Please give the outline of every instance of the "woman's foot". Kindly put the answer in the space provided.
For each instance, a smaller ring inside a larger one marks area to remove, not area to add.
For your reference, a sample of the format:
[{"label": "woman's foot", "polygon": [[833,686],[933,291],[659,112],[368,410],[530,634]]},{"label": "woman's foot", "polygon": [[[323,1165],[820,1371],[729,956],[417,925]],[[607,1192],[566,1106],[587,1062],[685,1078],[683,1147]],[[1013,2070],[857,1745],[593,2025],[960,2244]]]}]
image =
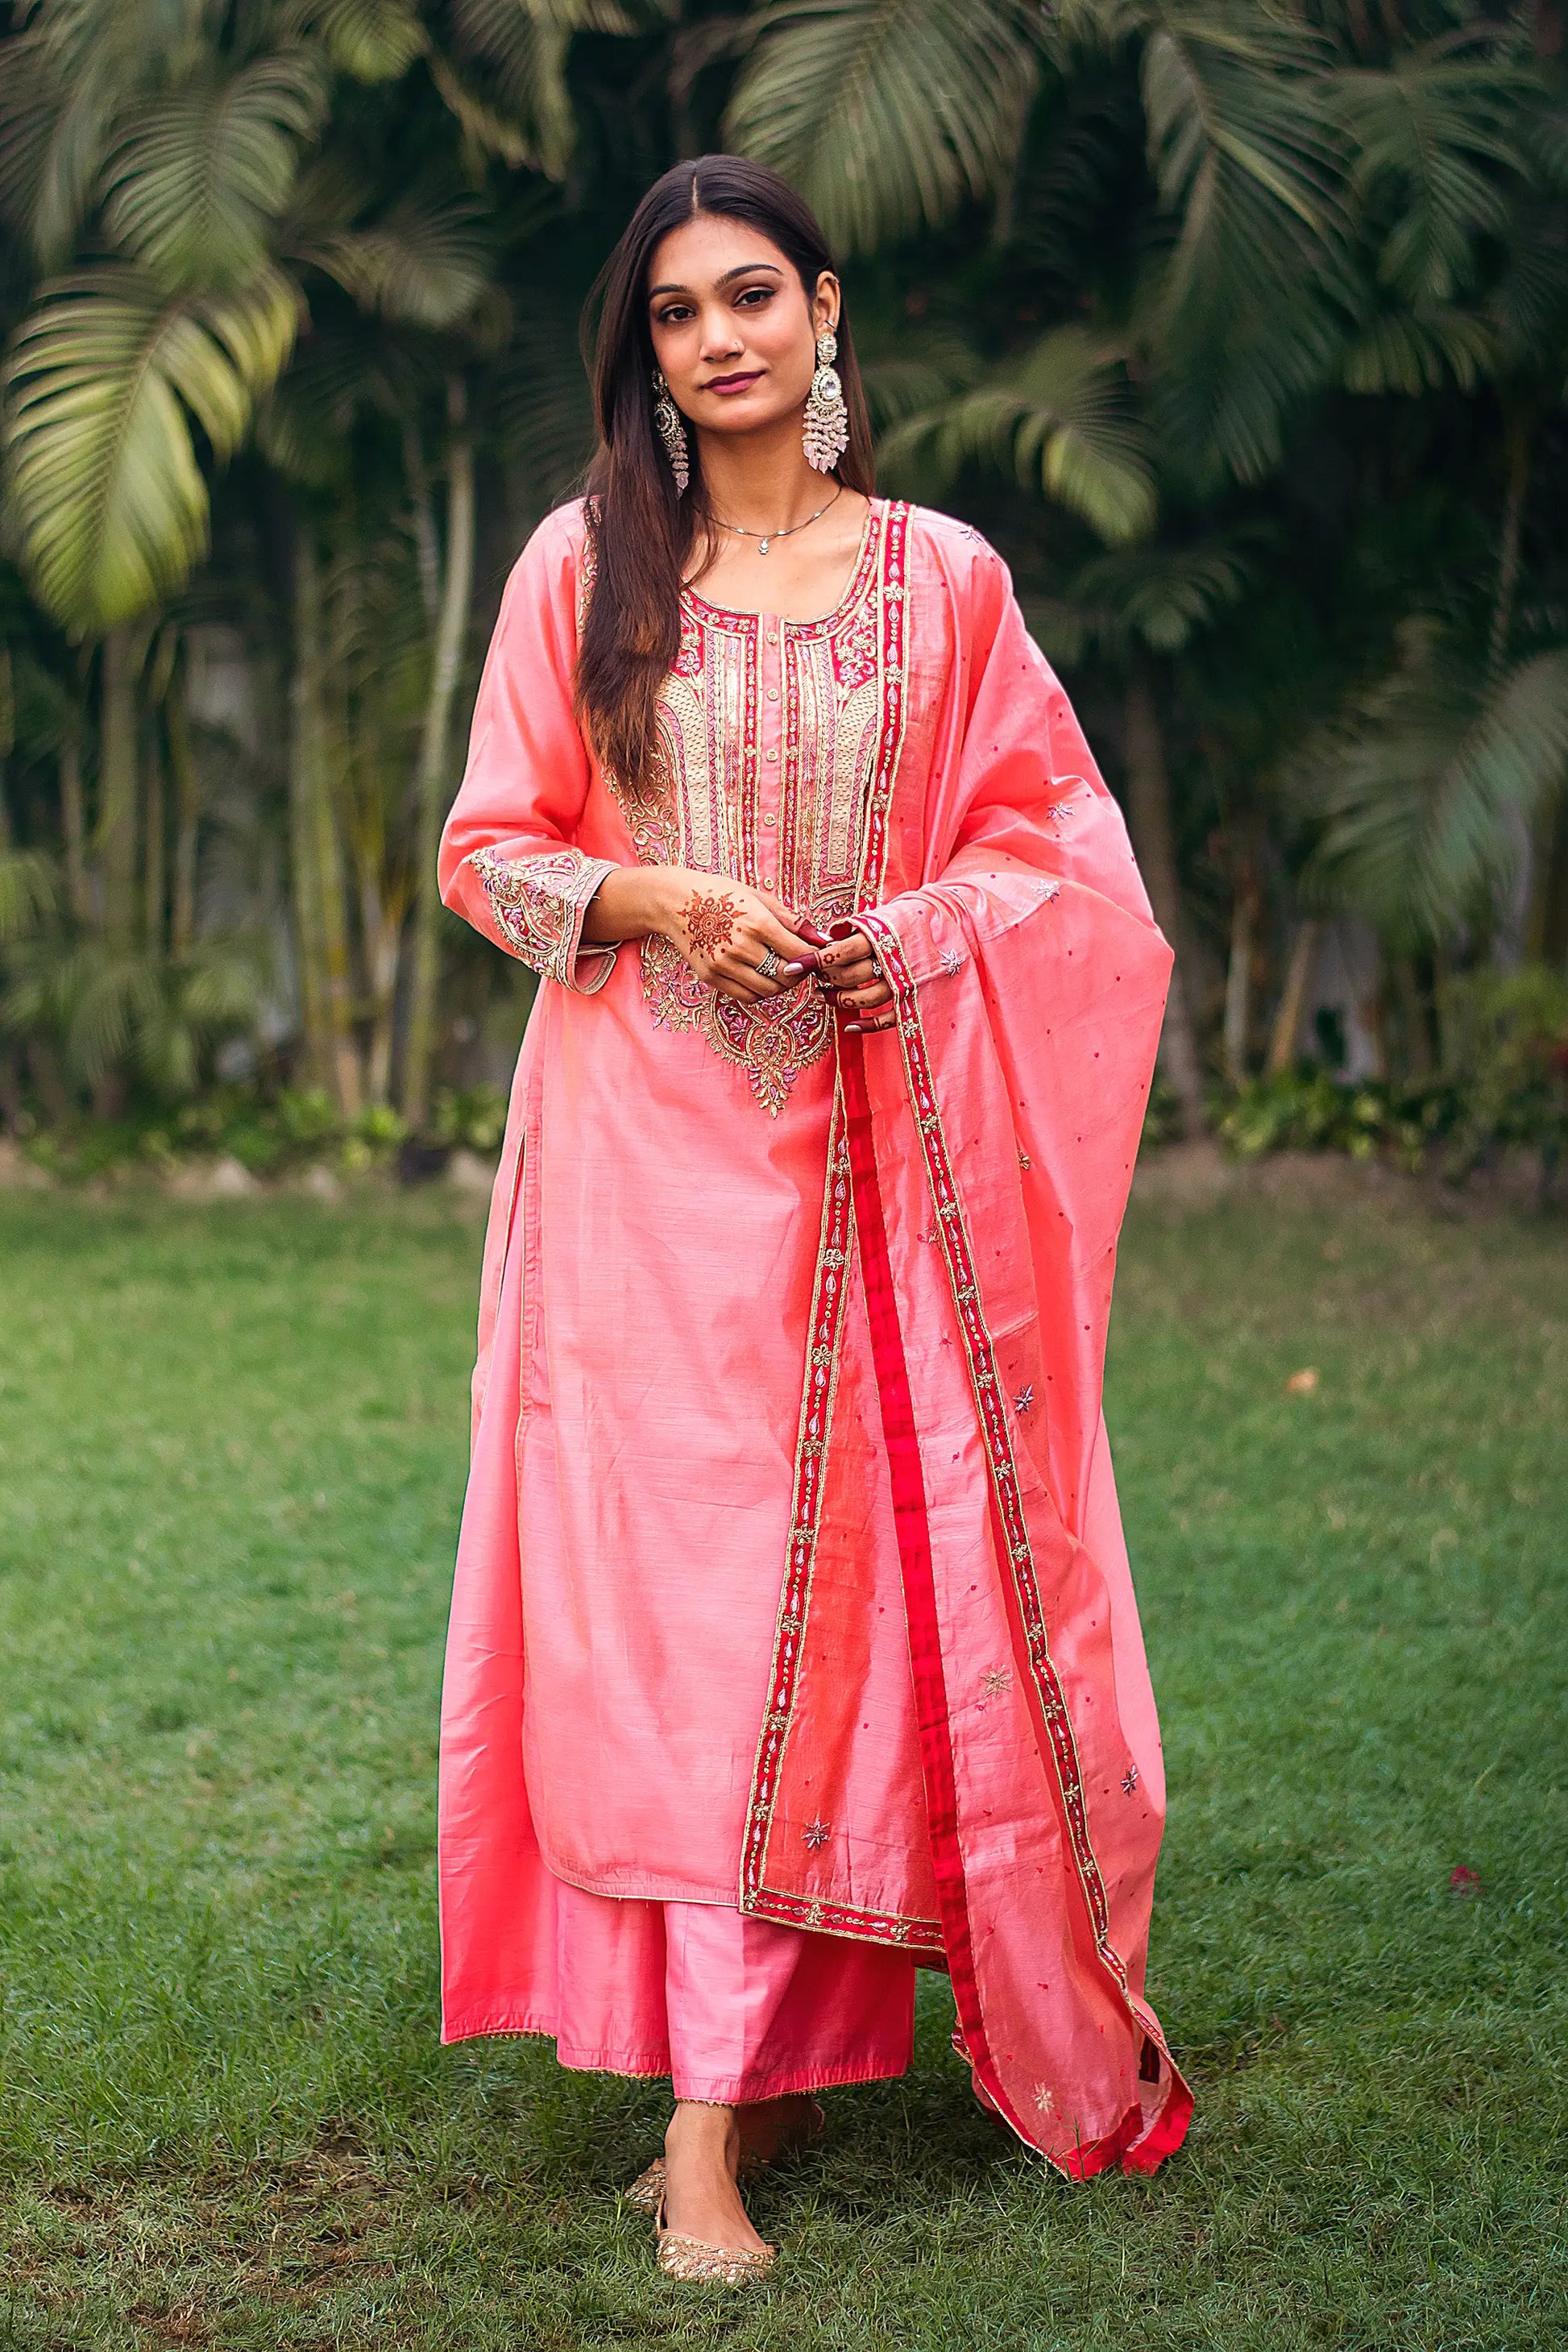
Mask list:
[{"label": "woman's foot", "polygon": [[735,2109],[685,2101],[678,2104],[666,2134],[665,2227],[670,2233],[710,2247],[762,2255],[768,2250],[748,2218],[735,2180],[742,2143]]},{"label": "woman's foot", "polygon": [[800,2094],[740,2105],[734,2111],[744,2149],[761,2162],[768,2164],[802,2149],[822,2136],[826,2120],[821,2105],[810,2095]]}]

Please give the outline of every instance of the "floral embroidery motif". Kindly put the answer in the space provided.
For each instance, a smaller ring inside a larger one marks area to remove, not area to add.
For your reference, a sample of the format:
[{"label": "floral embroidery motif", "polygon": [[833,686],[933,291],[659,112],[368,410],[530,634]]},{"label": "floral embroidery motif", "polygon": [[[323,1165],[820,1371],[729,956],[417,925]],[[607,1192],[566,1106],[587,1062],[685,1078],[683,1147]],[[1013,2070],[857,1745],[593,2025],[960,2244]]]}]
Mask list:
[{"label": "floral embroidery motif", "polygon": [[1021,1415],[1026,1414],[1032,1410],[1034,1402],[1034,1386],[1029,1382],[1013,1399],[1015,1409]]},{"label": "floral embroidery motif", "polygon": [[1018,1166],[1021,1171],[1027,1172],[1032,1169],[1032,1161],[1026,1150],[1020,1148],[1017,1154]]},{"label": "floral embroidery motif", "polygon": [[1138,1788],[1140,1777],[1136,1765],[1131,1765],[1121,1780],[1121,1785],[1125,1794],[1131,1795]]},{"label": "floral embroidery motif", "polygon": [[[902,595],[908,509],[875,501],[855,575],[837,612],[819,623],[780,622],[767,661],[778,682],[764,694],[761,617],[720,610],[689,591],[683,594],[679,653],[660,692],[658,778],[637,792],[607,779],[626,819],[639,861],[683,866],[772,892],[822,928],[879,896],[886,845],[886,811],[902,739],[906,628]],[[734,1003],[698,979],[669,940],[650,935],[639,948],[645,1001],[658,1025],[698,1034],[722,1058],[744,1070],[762,1108],[776,1118],[801,1072],[829,1051],[835,1021],[830,1001],[815,988],[793,988],[754,1003]],[[766,764],[777,797],[763,811],[762,711],[768,699],[780,699],[778,761]]]},{"label": "floral embroidery motif", "polygon": [[734,898],[727,893],[712,897],[694,891],[681,911],[681,918],[693,950],[711,958],[731,940],[740,909]]},{"label": "floral embroidery motif", "polygon": [[963,968],[966,958],[959,951],[951,948],[942,950],[939,959],[942,971],[948,976],[955,976]]},{"label": "floral embroidery motif", "polygon": [[816,1817],[802,1830],[802,1836],[805,1844],[814,1850],[819,1849],[828,1841],[832,1826]]},{"label": "floral embroidery motif", "polygon": [[[509,861],[488,850],[476,851],[469,860],[489,900],[497,927],[521,960],[542,975],[569,987],[575,985],[574,968],[581,948],[582,921],[588,904],[606,875],[616,870],[614,861],[592,858],[577,849],[563,849]],[[614,960],[612,950],[602,957],[601,971],[589,988],[601,986]]]},{"label": "floral embroidery motif", "polygon": [[1004,1695],[1011,1686],[1012,1677],[1006,1669],[993,1668],[983,1676],[982,1687],[988,1698]]}]

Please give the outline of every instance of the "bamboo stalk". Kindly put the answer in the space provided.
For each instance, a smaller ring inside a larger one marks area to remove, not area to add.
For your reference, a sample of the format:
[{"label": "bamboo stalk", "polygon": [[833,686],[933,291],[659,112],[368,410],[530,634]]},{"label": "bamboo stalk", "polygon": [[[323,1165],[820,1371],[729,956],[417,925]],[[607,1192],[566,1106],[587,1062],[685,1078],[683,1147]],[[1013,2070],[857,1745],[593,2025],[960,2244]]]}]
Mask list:
[{"label": "bamboo stalk", "polygon": [[447,761],[450,719],[472,590],[475,545],[475,480],[472,446],[467,430],[466,394],[460,376],[448,377],[448,415],[454,430],[448,458],[447,547],[442,591],[417,766],[417,826],[409,1024],[404,1066],[403,1111],[412,1129],[419,1132],[427,1119],[436,1036],[439,954],[437,856],[449,794]]},{"label": "bamboo stalk", "polygon": [[68,904],[73,920],[85,928],[91,919],[86,850],[86,831],[79,732],[73,718],[60,747],[58,764],[62,831]]},{"label": "bamboo stalk", "polygon": [[1317,951],[1321,923],[1313,917],[1298,922],[1292,940],[1286,977],[1273,1026],[1266,1063],[1266,1074],[1272,1078],[1284,1075],[1292,1068],[1305,997]]},{"label": "bamboo stalk", "polygon": [[353,990],[343,867],[332,796],[323,703],[323,617],[320,571],[312,531],[304,522],[296,533],[294,578],[295,662],[292,693],[295,740],[293,781],[298,795],[296,856],[303,856],[315,963],[312,997],[318,1026],[314,1058],[342,1115],[356,1117],[363,1099],[353,1028]]},{"label": "bamboo stalk", "polygon": [[199,788],[190,734],[184,664],[182,660],[172,672],[165,707],[165,722],[170,761],[175,786],[175,836],[171,925],[171,951],[177,960],[188,954],[195,940],[196,866],[199,806]]},{"label": "bamboo stalk", "polygon": [[1129,785],[1129,813],[1135,850],[1155,918],[1175,955],[1160,1044],[1160,1061],[1178,1098],[1182,1132],[1190,1139],[1202,1133],[1205,1123],[1205,1099],[1201,1064],[1186,984],[1183,917],[1168,768],[1159,719],[1147,675],[1136,667],[1127,686],[1124,703],[1125,754]]},{"label": "bamboo stalk", "polygon": [[1230,950],[1227,966],[1224,1024],[1224,1050],[1226,1078],[1237,1089],[1247,1082],[1251,1016],[1251,989],[1258,897],[1250,870],[1244,872],[1233,900]]},{"label": "bamboo stalk", "polygon": [[100,674],[100,733],[98,845],[102,882],[102,930],[113,946],[128,946],[133,934],[137,844],[137,691],[146,633],[135,625],[126,624],[110,631],[102,642]]}]

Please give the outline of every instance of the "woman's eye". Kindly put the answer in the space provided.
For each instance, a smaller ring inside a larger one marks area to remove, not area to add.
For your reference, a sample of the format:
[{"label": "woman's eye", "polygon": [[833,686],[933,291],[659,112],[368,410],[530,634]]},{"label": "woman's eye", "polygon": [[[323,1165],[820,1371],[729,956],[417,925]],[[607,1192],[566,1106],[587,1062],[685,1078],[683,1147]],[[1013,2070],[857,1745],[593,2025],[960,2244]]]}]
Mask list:
[{"label": "woman's eye", "polygon": [[747,289],[738,298],[738,304],[758,307],[769,299],[773,289],[765,287],[758,287]]}]

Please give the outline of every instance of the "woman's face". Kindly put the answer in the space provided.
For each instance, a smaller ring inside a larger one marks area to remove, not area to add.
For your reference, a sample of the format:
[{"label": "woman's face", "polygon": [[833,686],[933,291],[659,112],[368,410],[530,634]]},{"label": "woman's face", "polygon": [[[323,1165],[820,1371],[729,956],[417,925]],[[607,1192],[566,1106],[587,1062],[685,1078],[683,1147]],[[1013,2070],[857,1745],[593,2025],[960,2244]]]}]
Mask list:
[{"label": "woman's face", "polygon": [[763,234],[727,216],[699,215],[665,236],[656,249],[648,276],[648,316],[653,352],[680,410],[701,430],[717,434],[752,433],[800,414],[814,373],[816,338],[837,323],[839,302],[837,280],[824,272],[810,302],[793,263]]}]

